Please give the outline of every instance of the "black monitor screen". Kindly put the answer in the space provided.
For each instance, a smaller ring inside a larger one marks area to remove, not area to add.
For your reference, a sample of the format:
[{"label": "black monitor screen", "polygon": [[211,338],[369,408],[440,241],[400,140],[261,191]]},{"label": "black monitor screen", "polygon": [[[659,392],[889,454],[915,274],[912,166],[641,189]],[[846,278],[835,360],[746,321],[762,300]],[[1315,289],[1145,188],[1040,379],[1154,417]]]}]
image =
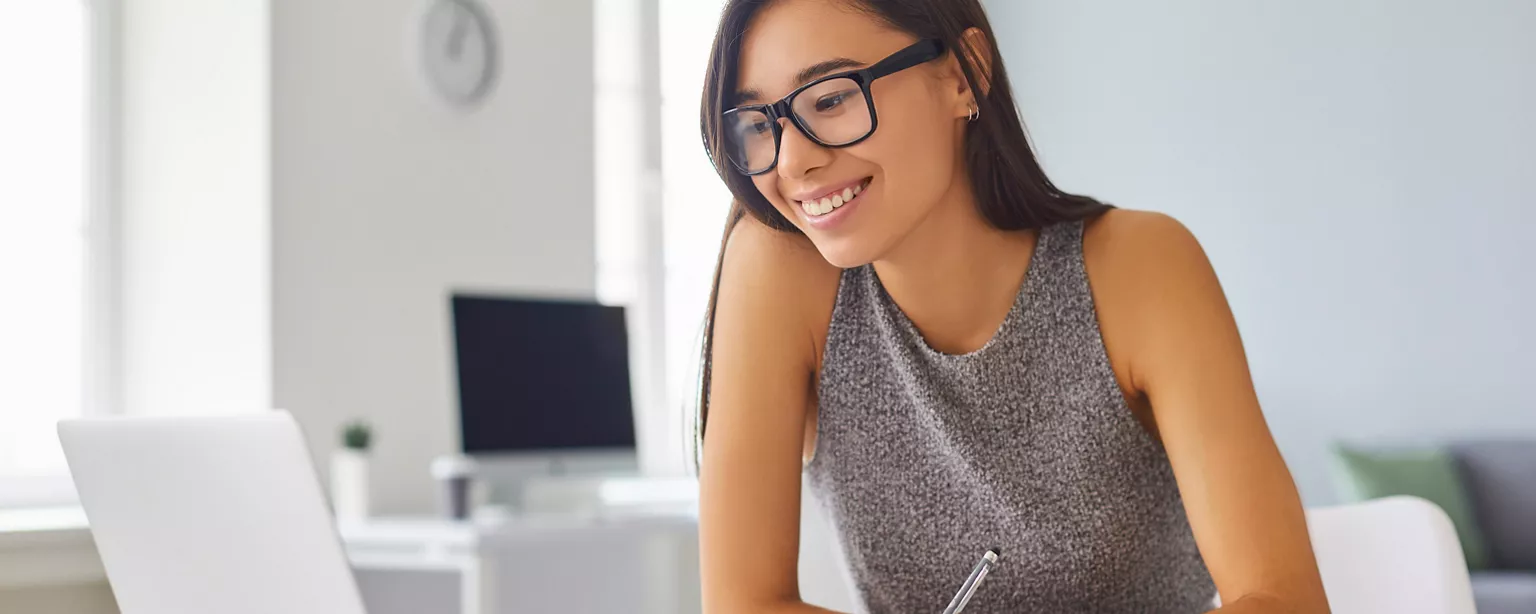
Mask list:
[{"label": "black monitor screen", "polygon": [[628,359],[627,334],[623,308],[588,303],[455,295],[452,300],[462,438],[465,453],[506,452],[635,447]]}]

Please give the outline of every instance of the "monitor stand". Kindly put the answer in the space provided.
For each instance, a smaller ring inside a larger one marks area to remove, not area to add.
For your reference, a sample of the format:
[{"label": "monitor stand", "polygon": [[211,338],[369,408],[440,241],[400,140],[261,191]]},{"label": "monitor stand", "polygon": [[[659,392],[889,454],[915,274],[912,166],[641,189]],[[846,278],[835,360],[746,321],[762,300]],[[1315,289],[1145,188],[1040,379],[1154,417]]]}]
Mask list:
[{"label": "monitor stand", "polygon": [[500,454],[470,454],[476,465],[476,478],[486,491],[485,503],[501,507],[511,514],[573,513],[589,511],[602,505],[600,489],[604,479],[621,478],[634,478],[640,475],[637,455],[634,450],[602,450],[595,451]]}]

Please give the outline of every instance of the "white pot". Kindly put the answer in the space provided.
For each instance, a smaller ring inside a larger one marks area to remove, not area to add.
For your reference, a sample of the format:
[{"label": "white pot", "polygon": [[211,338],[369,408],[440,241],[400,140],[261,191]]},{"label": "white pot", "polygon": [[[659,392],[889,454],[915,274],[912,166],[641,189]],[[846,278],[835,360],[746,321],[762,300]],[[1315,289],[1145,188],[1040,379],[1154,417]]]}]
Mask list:
[{"label": "white pot", "polygon": [[331,494],[333,510],[338,521],[354,521],[366,519],[369,515],[369,457],[367,453],[351,449],[343,448],[333,452],[331,459]]}]

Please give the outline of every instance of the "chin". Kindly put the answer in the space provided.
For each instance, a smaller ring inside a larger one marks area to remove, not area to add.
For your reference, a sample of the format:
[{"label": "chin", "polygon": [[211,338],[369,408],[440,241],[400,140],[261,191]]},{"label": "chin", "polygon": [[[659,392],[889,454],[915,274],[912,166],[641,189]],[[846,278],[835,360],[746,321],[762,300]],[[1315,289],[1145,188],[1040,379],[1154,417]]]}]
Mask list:
[{"label": "chin", "polygon": [[813,238],[813,242],[825,260],[832,265],[842,269],[854,268],[868,264],[876,259],[876,255],[869,245],[860,244],[860,242],[847,240],[818,240]]}]

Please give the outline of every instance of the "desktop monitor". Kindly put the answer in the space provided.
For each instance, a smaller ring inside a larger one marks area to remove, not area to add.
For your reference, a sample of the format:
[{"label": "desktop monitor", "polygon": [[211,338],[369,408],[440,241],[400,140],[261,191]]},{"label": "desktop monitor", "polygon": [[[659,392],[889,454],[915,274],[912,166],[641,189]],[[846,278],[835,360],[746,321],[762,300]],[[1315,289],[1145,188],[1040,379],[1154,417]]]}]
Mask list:
[{"label": "desktop monitor", "polygon": [[488,296],[453,295],[452,306],[463,452],[473,455],[513,455],[575,456],[617,452],[633,457],[636,442],[631,395],[627,333],[623,308],[588,302]]}]

